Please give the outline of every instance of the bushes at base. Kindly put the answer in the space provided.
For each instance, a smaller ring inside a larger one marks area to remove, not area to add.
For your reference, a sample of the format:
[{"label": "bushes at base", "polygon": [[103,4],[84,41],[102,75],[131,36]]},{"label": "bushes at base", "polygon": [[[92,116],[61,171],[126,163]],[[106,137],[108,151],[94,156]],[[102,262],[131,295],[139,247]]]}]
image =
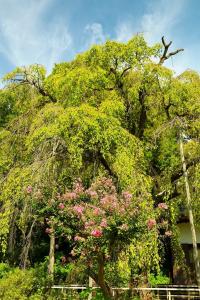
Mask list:
[{"label": "bushes at base", "polygon": [[[0,264],[0,299],[5,300],[24,300],[28,299],[35,300],[40,300],[44,299],[43,295],[49,290],[46,288],[47,284],[47,279],[43,271],[43,266],[39,266],[34,269],[24,270],[18,269],[20,268],[15,268],[11,269],[8,265],[4,264]],[[45,299],[49,299],[46,297],[45,295]]]}]

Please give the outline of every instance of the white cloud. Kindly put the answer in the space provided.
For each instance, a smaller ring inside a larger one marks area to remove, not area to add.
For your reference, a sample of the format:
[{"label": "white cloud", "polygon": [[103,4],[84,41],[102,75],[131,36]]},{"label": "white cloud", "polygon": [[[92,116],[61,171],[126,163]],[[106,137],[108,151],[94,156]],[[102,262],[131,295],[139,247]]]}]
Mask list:
[{"label": "white cloud", "polygon": [[125,42],[129,40],[133,35],[134,33],[134,29],[133,25],[129,22],[125,22],[123,23],[122,23],[117,26],[116,33],[116,40],[120,42]]},{"label": "white cloud", "polygon": [[[172,45],[172,49],[182,48],[185,45],[182,45],[179,36],[175,36],[174,31],[175,26],[181,21],[182,13],[184,10],[187,0],[153,0],[149,2],[146,12],[141,16],[140,20],[128,21],[124,21],[117,25],[116,30],[116,38],[118,41],[125,42],[133,36],[138,33],[142,33],[144,36],[147,42],[151,44],[161,42],[161,37],[165,36],[167,42],[170,40],[175,41]],[[165,65],[173,69],[178,73],[182,72],[184,70],[190,66],[194,65],[192,61],[192,56],[188,53],[193,53],[191,44],[190,48],[174,57],[167,62]]]},{"label": "white cloud", "polygon": [[175,25],[180,21],[181,13],[184,7],[185,0],[172,0],[168,1],[164,0],[154,0],[150,1],[147,7],[147,12],[142,15],[140,20],[136,22],[126,21],[122,22],[117,25],[116,32],[116,39],[120,41],[124,42],[131,38],[134,35],[138,33],[142,33],[145,37],[148,42],[152,43],[160,41],[160,40],[163,35],[168,36],[169,39],[172,35],[172,31]]},{"label": "white cloud", "polygon": [[100,44],[105,42],[108,37],[105,33],[104,33],[102,24],[98,23],[93,23],[91,24],[87,24],[84,30],[84,32],[87,36],[88,35],[86,42],[86,47],[90,46],[94,44]]},{"label": "white cloud", "polygon": [[13,65],[25,65],[35,63],[40,63],[45,65],[48,71],[50,71],[54,62],[58,61],[61,57],[64,51],[72,45],[72,39],[65,24],[65,20],[61,19],[57,20],[55,19],[45,22],[44,19],[52,0],[42,0],[38,1],[34,0],[8,0],[6,1],[0,0],[1,9],[0,12],[0,37],[3,42],[0,47],[0,50]]},{"label": "white cloud", "polygon": [[146,38],[148,42],[154,42],[160,40],[161,36],[168,36],[170,39],[173,35],[173,29],[176,24],[180,21],[181,17],[181,13],[183,10],[185,2],[185,0],[172,0],[168,1],[164,0],[159,0],[161,1],[155,0],[157,1],[152,1],[150,6],[149,7],[149,11],[145,14],[143,16],[141,22],[141,30]]}]

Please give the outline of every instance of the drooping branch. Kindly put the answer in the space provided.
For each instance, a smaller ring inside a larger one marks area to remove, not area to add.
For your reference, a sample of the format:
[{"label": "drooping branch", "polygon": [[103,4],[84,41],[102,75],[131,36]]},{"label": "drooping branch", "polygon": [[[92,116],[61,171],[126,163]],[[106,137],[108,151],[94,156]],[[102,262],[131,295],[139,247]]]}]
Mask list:
[{"label": "drooping branch", "polygon": [[29,71],[28,69],[24,68],[23,68],[21,72],[17,73],[16,73],[15,77],[12,78],[11,81],[16,83],[29,85],[35,88],[42,96],[47,97],[54,103],[57,102],[57,99],[50,94],[45,88],[43,82],[42,77],[39,70],[39,66],[37,67],[35,67],[34,70]]},{"label": "drooping branch", "polygon": [[165,61],[166,60],[170,58],[170,57],[175,55],[179,53],[180,52],[184,51],[184,49],[182,48],[176,50],[172,52],[170,52],[168,53],[170,47],[172,43],[172,41],[171,41],[167,44],[164,39],[164,35],[162,38],[162,43],[164,48],[163,51],[162,55],[160,59],[159,64],[162,65]]}]

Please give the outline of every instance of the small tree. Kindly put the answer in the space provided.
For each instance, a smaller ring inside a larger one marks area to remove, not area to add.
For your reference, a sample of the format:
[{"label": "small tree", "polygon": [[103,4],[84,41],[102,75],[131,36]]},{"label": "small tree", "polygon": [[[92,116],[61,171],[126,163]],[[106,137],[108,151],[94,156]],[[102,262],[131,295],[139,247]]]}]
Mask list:
[{"label": "small tree", "polygon": [[[78,260],[86,267],[86,272],[101,288],[105,297],[109,299],[113,299],[111,286],[112,280],[107,271],[115,270],[117,274],[117,265],[124,254],[137,257],[134,251],[133,243],[141,246],[142,241],[144,248],[146,243],[149,245],[149,241],[152,240],[151,255],[144,255],[145,262],[144,269],[149,265],[147,272],[155,266],[159,262],[157,243],[152,242],[157,240],[157,223],[155,219],[159,214],[159,211],[168,208],[164,204],[156,210],[153,207],[151,199],[145,198],[135,197],[128,191],[122,192],[118,192],[111,178],[103,178],[97,180],[87,189],[84,188],[80,180],[76,181],[72,190],[69,190],[62,194],[58,195],[56,200],[53,205],[57,211],[57,217],[55,231],[66,235],[71,242],[72,250],[70,254],[74,260]],[[144,271],[141,265],[142,257],[139,261],[141,271]],[[47,228],[47,233],[51,234],[51,230]],[[128,274],[131,274],[130,270],[127,270]],[[135,261],[135,266],[137,265],[137,261]],[[136,252],[138,247],[135,247]]]}]

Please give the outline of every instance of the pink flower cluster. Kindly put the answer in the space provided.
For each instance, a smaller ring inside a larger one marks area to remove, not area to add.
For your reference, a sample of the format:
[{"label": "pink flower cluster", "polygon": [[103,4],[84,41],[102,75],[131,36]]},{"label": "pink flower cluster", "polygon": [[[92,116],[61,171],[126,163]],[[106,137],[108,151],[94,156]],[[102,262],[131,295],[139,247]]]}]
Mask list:
[{"label": "pink flower cluster", "polygon": [[62,210],[66,207],[65,206],[63,203],[59,203],[58,208]]},{"label": "pink flower cluster", "polygon": [[147,225],[148,229],[152,229],[155,225],[156,227],[156,220],[154,219],[150,219],[147,221]]},{"label": "pink flower cluster", "polygon": [[94,207],[93,212],[94,215],[97,216],[101,214],[101,209],[97,207]]},{"label": "pink flower cluster", "polygon": [[84,207],[80,205],[75,205],[73,208],[73,209],[77,214],[82,215],[83,211],[84,211]]},{"label": "pink flower cluster", "polygon": [[91,235],[95,237],[101,237],[103,233],[102,232],[102,231],[98,229],[95,229],[91,231]]},{"label": "pink flower cluster", "polygon": [[109,225],[107,225],[107,220],[104,218],[103,218],[100,224],[101,227],[105,228]]},{"label": "pink flower cluster", "polygon": [[115,196],[113,195],[107,195],[101,199],[100,202],[100,203],[104,209],[112,210],[117,208],[117,200]]},{"label": "pink flower cluster", "polygon": [[83,185],[81,179],[79,179],[75,182],[74,187],[74,191],[75,193],[80,195],[81,194],[85,191],[84,190]]},{"label": "pink flower cluster", "polygon": [[169,209],[168,208],[168,205],[165,203],[159,203],[158,206],[158,208],[165,210]]}]

